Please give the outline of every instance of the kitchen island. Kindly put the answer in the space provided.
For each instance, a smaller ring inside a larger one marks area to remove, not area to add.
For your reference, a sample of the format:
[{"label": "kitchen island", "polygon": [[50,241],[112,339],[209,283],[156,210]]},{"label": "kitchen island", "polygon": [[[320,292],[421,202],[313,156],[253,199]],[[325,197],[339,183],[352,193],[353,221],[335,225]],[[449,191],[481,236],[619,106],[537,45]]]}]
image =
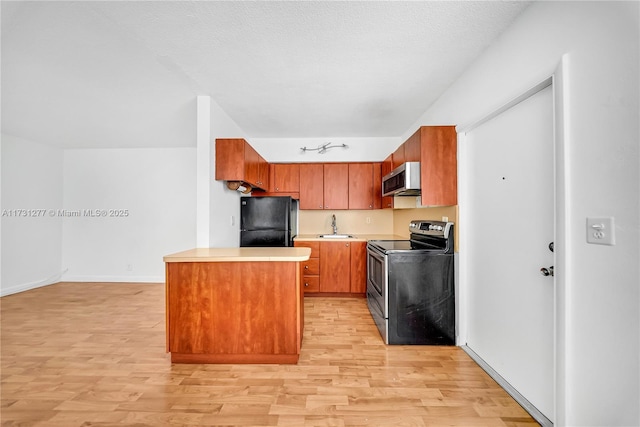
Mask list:
[{"label": "kitchen island", "polygon": [[311,252],[309,248],[290,247],[286,248],[197,248],[163,257],[166,267],[166,344],[173,363],[297,363],[302,339],[304,315],[303,310],[303,292],[301,284],[299,263],[308,259]]}]

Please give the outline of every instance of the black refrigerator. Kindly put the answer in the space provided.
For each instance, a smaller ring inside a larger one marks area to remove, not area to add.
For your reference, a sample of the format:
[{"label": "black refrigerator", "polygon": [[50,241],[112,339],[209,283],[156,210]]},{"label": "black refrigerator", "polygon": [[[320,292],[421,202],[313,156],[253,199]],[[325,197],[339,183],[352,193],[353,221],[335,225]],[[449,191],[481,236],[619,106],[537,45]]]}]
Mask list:
[{"label": "black refrigerator", "polygon": [[289,197],[240,197],[240,247],[284,247],[293,246],[293,239],[297,233],[297,223],[298,201]]}]

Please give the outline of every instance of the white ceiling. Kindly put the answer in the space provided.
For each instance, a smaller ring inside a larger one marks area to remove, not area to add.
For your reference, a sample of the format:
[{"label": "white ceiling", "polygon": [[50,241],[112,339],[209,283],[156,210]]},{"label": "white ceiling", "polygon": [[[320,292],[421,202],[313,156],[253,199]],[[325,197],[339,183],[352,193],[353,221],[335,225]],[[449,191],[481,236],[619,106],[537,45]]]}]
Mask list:
[{"label": "white ceiling", "polygon": [[530,2],[485,1],[411,2],[379,1],[270,1],[252,2],[230,1],[200,1],[2,2],[2,130],[6,133],[62,147],[110,147],[195,146],[195,95],[210,95],[251,138],[369,137],[400,136],[514,20]]}]

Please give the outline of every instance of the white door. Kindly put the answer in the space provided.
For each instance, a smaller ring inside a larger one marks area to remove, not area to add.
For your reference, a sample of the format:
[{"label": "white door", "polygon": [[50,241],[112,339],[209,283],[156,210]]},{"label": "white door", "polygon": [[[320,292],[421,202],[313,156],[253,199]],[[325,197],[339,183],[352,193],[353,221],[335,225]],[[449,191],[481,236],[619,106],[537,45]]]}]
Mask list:
[{"label": "white door", "polygon": [[552,267],[554,258],[548,246],[554,239],[554,178],[553,99],[550,85],[468,132],[463,141],[468,169],[466,182],[467,196],[464,230],[468,263],[467,280],[467,345],[545,416],[553,422],[554,416],[554,280],[552,276],[543,276],[540,269]]}]

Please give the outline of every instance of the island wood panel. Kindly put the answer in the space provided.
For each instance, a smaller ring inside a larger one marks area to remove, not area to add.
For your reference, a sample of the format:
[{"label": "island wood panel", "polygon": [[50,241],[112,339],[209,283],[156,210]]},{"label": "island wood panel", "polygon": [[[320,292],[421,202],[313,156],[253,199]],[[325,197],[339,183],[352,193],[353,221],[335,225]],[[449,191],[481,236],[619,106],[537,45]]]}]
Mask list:
[{"label": "island wood panel", "polygon": [[171,263],[167,266],[169,338],[169,346],[172,362],[183,363],[296,363],[298,357],[302,335],[302,312],[300,295],[299,262],[186,262],[182,263]]},{"label": "island wood panel", "polygon": [[167,264],[167,311],[168,351],[180,353],[188,353],[201,354],[209,352],[214,344],[214,331],[211,319],[211,314],[214,309],[211,288],[208,282],[207,271],[200,269],[198,263],[180,263],[176,264]]}]

